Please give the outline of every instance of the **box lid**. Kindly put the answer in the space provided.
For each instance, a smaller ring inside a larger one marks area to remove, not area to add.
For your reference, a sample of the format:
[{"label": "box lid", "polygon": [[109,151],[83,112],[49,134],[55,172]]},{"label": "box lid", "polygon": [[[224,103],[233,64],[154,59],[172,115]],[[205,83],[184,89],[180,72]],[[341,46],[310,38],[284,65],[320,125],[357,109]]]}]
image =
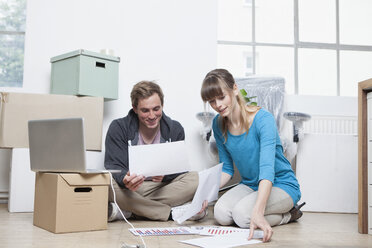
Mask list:
[{"label": "box lid", "polygon": [[101,59],[108,60],[116,62],[120,62],[120,57],[117,57],[109,55],[93,52],[82,49],[80,49],[71,52],[56,56],[51,58],[50,61],[51,63],[59,61],[65,59],[81,55],[97,58]]},{"label": "box lid", "polygon": [[109,185],[110,183],[110,176],[108,173],[92,174],[88,174],[68,173],[59,173],[59,174],[66,182],[68,184],[71,186],[92,186],[105,185]]}]

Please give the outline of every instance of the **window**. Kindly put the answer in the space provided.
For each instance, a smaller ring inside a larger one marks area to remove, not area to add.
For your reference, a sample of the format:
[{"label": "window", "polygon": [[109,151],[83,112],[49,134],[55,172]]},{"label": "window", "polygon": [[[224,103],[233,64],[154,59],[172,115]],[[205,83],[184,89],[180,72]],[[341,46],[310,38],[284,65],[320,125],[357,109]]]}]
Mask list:
[{"label": "window", "polygon": [[243,0],[243,2],[244,6],[249,7],[253,6],[252,5],[252,0]]},{"label": "window", "polygon": [[26,0],[0,0],[0,87],[22,87],[23,79],[23,69],[24,47],[25,28],[26,12]]},{"label": "window", "polygon": [[253,74],[253,58],[252,53],[246,53],[244,54],[246,62],[245,69],[245,75],[248,76]]},{"label": "window", "polygon": [[219,0],[218,13],[218,67],[227,69],[236,77],[244,77],[250,74],[270,74],[284,77],[286,81],[286,91],[290,94],[340,96],[357,96],[357,83],[372,77],[372,15],[372,1],[368,0],[255,0],[248,1],[236,0]]}]

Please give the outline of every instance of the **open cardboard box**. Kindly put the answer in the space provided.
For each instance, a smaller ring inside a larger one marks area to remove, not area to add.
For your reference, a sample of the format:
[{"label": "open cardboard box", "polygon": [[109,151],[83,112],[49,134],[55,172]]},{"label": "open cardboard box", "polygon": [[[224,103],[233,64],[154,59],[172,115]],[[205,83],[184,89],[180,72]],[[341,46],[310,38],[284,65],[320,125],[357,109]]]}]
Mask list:
[{"label": "open cardboard box", "polygon": [[110,177],[108,173],[92,174],[62,173],[46,173],[38,172],[36,175],[34,209],[34,216],[33,221],[34,225],[42,228],[54,233],[61,233],[100,230],[107,229],[108,190],[110,183]]}]

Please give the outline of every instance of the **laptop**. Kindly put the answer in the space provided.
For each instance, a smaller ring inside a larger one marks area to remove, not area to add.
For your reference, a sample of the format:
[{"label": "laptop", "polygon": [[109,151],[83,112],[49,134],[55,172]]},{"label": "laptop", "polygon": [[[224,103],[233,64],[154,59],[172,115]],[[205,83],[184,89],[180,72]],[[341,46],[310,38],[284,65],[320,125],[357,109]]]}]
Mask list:
[{"label": "laptop", "polygon": [[[65,119],[54,119],[32,120],[28,121],[30,160],[31,170],[37,172],[62,172],[85,173],[99,173],[110,172],[107,170],[87,169],[86,162],[84,135],[84,122],[83,118],[67,118]],[[120,170],[109,171],[117,174]]]}]

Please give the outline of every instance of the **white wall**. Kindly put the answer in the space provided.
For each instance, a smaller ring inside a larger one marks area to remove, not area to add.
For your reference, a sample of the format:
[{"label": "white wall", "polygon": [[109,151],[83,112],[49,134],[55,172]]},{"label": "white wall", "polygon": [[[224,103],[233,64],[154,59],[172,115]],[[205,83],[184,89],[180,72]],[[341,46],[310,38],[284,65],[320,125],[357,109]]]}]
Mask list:
[{"label": "white wall", "polygon": [[[205,74],[216,67],[217,57],[217,1],[211,0],[198,1],[146,0],[131,1],[127,0],[108,0],[104,1],[94,0],[56,0],[52,1],[28,0],[27,12],[24,75],[24,88],[0,88],[1,91],[15,91],[41,93],[49,93],[50,71],[50,57],[81,48],[98,52],[104,48],[114,49],[115,55],[121,57],[119,76],[119,100],[105,103],[103,133],[104,138],[109,124],[113,119],[125,116],[130,108],[129,94],[133,84],[141,80],[156,80],[163,88],[165,95],[165,112],[184,125],[189,146],[192,150],[190,159],[193,169],[200,170],[215,163],[207,154],[207,149],[200,140],[199,131],[202,125],[195,119],[195,114],[203,110],[203,105],[199,95],[201,82]],[[357,115],[357,99],[350,97],[289,96],[287,96],[286,110],[303,112],[315,115]],[[4,170],[11,160],[9,150],[0,150],[0,192],[7,185],[8,171]],[[89,152],[88,160],[90,167],[99,168],[103,166],[103,153]]]},{"label": "white wall", "polygon": [[[27,5],[27,19],[25,44],[24,77],[23,88],[0,88],[1,91],[11,91],[41,93],[49,93],[50,73],[51,66],[49,61],[51,57],[81,48],[97,52],[105,48],[114,49],[115,56],[119,56],[121,60],[119,67],[119,100],[105,103],[104,113],[103,136],[104,140],[108,126],[113,119],[125,116],[130,108],[130,100],[129,95],[133,84],[141,80],[156,80],[161,86],[165,94],[165,113],[183,124],[186,132],[186,139],[193,155],[190,159],[193,169],[199,170],[210,166],[213,162],[205,153],[205,148],[200,140],[199,130],[202,124],[195,118],[195,114],[203,110],[203,105],[199,95],[201,83],[205,74],[216,67],[217,55],[216,39],[217,35],[217,1],[212,0],[200,1],[194,0],[184,1],[162,0],[155,1],[147,0],[130,1],[126,0],[81,0],[77,1],[71,0],[46,1],[40,0],[28,0]],[[103,153],[96,153],[90,152],[88,158],[90,168],[103,168]],[[0,153],[0,165],[4,167],[9,159],[8,152]],[[0,177],[0,181],[7,177],[7,173],[3,173]]]},{"label": "white wall", "polygon": [[285,103],[287,111],[303,112],[312,115],[325,115],[348,116],[358,116],[358,101],[357,97],[351,97],[329,96],[316,96],[294,95],[287,95]]},{"label": "white wall", "polygon": [[[357,191],[358,173],[357,142],[358,138],[354,134],[342,135],[336,135],[328,133],[309,133],[304,135],[298,144],[297,157],[297,176],[301,189],[302,196],[301,201],[307,201],[303,211],[357,213]],[[358,102],[356,97],[336,97],[288,95],[286,98],[286,111],[303,112],[315,116],[324,116],[325,120],[329,116],[341,116],[347,118],[358,116]]]}]

